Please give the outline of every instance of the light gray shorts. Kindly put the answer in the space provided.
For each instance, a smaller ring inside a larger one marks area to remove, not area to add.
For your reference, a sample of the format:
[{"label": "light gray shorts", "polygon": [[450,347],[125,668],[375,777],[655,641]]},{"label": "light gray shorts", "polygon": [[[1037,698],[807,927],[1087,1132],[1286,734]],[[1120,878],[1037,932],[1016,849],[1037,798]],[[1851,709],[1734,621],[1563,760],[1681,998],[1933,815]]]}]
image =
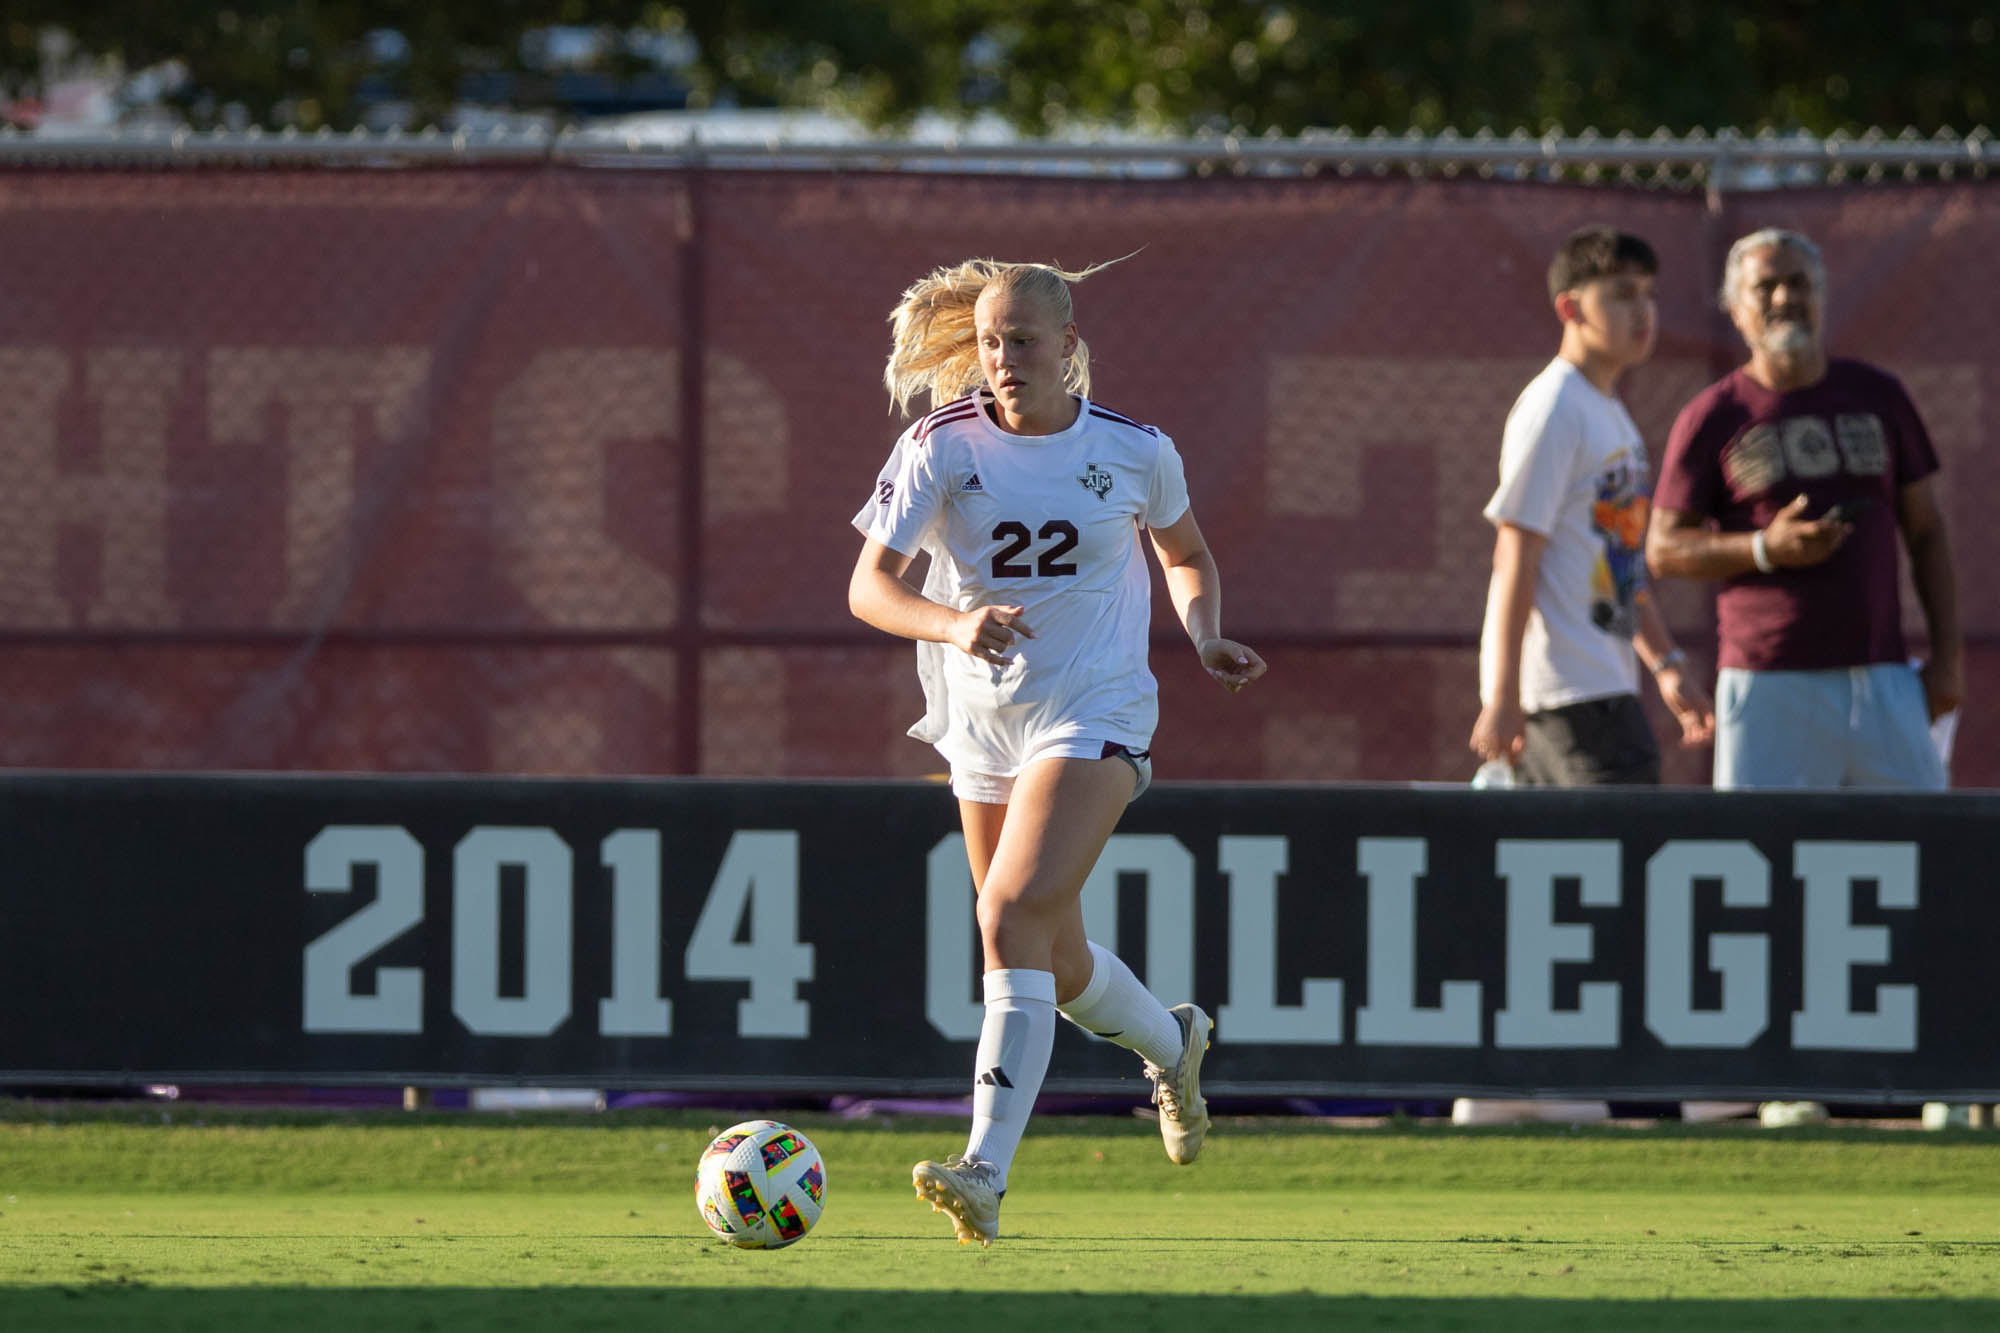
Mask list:
[{"label": "light gray shorts", "polygon": [[1713,786],[1718,789],[1855,787],[1933,790],[1948,786],[1947,772],[1931,733],[1927,704],[1918,672],[1903,662],[1807,671],[1754,671],[1727,667],[1718,672]]}]

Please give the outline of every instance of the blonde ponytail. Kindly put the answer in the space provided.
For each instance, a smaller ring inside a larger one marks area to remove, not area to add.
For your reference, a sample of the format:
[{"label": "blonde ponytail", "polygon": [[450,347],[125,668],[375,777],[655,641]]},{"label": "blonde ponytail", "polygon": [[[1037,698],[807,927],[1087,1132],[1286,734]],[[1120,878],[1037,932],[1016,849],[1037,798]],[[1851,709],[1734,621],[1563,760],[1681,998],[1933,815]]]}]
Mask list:
[{"label": "blonde ponytail", "polygon": [[[883,376],[895,410],[908,414],[911,400],[926,394],[933,409],[964,396],[983,384],[974,325],[974,306],[986,290],[1021,291],[1045,300],[1060,326],[1074,322],[1070,285],[1121,260],[1108,261],[1073,271],[1045,264],[1004,262],[981,258],[936,270],[907,289],[891,314],[892,350]],[[1087,397],[1090,385],[1089,352],[1081,338],[1064,365],[1065,389]]]}]

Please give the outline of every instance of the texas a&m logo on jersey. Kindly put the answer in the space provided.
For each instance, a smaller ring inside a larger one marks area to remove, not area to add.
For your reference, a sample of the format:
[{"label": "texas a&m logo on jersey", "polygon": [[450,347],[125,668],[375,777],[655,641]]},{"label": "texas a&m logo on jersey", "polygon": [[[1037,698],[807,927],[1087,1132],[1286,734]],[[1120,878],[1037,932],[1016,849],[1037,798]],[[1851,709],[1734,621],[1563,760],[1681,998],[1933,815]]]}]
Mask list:
[{"label": "texas a&m logo on jersey", "polygon": [[1087,462],[1085,472],[1077,477],[1078,482],[1101,501],[1105,498],[1113,484],[1113,475],[1108,471],[1100,468],[1093,462]]}]

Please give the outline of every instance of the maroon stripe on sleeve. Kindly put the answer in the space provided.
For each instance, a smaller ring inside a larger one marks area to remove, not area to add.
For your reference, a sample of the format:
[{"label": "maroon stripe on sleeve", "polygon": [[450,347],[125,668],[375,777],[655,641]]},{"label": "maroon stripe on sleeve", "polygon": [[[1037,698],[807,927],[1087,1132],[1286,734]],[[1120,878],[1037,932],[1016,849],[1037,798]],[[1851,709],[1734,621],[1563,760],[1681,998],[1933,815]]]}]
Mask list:
[{"label": "maroon stripe on sleeve", "polygon": [[939,426],[960,420],[970,419],[978,414],[977,403],[967,399],[938,410],[923,420],[918,429],[915,439],[922,442],[931,431]]},{"label": "maroon stripe on sleeve", "polygon": [[1090,415],[1115,422],[1158,436],[1157,429],[1105,408],[1093,403],[1090,408]]}]

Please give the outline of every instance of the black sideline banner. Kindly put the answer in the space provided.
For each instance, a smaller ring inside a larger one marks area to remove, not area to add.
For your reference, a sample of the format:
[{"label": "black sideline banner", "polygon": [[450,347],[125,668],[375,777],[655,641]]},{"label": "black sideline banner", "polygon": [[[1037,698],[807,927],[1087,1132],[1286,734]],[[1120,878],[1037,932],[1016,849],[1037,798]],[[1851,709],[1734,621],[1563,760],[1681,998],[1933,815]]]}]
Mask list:
[{"label": "black sideline banner", "polygon": [[[966,1089],[980,1016],[972,893],[950,796],[924,783],[538,780],[15,774],[0,778],[0,1080],[16,1083],[272,1082],[954,1093]],[[2000,794],[1915,795],[1161,784],[1131,808],[1085,891],[1086,920],[1170,1003],[1192,995],[1218,1020],[1204,1081],[1211,1093],[1422,1097],[1540,1092],[1625,1099],[1808,1096],[1826,1100],[2000,1100],[2000,1044],[1991,1015],[2000,905],[1989,882],[2000,832]],[[1138,1059],[1063,1024],[1048,1085],[1050,1091],[1135,1091]]]}]

